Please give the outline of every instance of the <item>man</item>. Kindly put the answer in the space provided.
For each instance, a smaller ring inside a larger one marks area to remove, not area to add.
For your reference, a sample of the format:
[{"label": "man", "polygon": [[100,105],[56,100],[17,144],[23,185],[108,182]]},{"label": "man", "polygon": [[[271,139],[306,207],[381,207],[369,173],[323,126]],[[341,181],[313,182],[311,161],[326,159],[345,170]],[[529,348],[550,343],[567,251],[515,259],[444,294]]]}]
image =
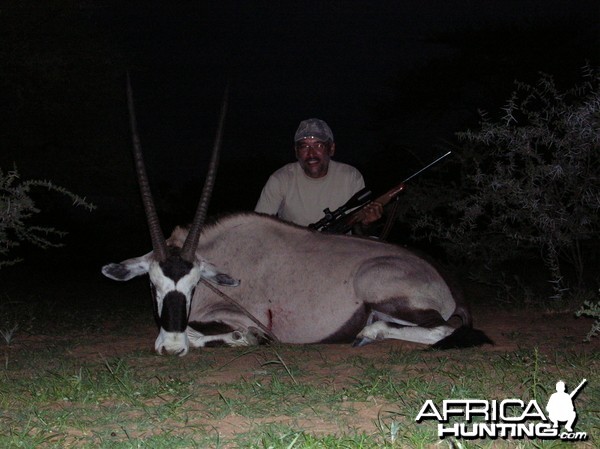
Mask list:
[{"label": "man", "polygon": [[[301,122],[294,136],[296,162],[287,164],[272,174],[263,189],[255,209],[258,212],[275,215],[284,220],[304,226],[314,223],[323,217],[325,208],[336,209],[343,205],[352,195],[364,188],[364,180],[359,171],[352,166],[331,160],[335,152],[335,145],[332,132],[328,125],[320,119],[312,118]],[[365,207],[365,218],[361,224],[366,225],[379,219],[382,214],[382,205],[373,201]]]},{"label": "man", "polygon": [[556,393],[553,393],[550,397],[546,409],[549,413],[548,417],[553,422],[553,428],[557,428],[559,421],[563,422],[567,422],[565,428],[568,433],[573,431],[572,427],[577,417],[573,403],[572,398],[580,387],[579,387],[570,394],[566,393],[565,383],[559,380],[556,384]]}]

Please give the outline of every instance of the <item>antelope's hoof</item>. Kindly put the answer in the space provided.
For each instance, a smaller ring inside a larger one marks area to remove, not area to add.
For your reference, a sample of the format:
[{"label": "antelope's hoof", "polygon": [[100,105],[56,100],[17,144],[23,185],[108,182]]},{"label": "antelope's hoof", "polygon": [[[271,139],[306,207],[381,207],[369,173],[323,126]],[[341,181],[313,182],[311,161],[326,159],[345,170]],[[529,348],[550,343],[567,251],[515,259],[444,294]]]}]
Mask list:
[{"label": "antelope's hoof", "polygon": [[376,340],[366,337],[360,337],[355,339],[352,345],[354,347],[361,347],[375,342]]}]

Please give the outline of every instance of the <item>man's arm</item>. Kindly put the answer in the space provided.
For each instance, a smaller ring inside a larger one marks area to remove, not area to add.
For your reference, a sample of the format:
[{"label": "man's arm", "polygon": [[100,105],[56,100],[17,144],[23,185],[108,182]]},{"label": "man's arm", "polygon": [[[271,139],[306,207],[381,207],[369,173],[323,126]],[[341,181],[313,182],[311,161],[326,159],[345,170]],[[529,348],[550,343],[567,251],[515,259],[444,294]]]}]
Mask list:
[{"label": "man's arm", "polygon": [[263,213],[273,215],[277,215],[284,199],[281,190],[279,181],[275,177],[271,176],[263,188],[260,196],[255,208],[255,212]]},{"label": "man's arm", "polygon": [[[361,219],[359,223],[361,225],[366,226],[380,219],[383,213],[383,207],[380,202],[373,201],[362,208],[362,212]],[[365,187],[364,179],[361,174],[357,170],[359,177],[356,181],[356,190],[357,192]]]}]

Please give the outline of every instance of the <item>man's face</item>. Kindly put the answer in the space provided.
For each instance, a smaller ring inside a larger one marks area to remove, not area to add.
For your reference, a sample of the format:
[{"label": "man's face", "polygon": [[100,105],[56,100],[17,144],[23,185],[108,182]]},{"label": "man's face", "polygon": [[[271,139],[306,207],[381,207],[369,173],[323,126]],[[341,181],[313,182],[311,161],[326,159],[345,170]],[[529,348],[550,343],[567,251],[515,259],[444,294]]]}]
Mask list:
[{"label": "man's face", "polygon": [[306,175],[312,178],[320,178],[326,175],[328,171],[329,163],[335,151],[335,144],[332,142],[324,142],[318,139],[312,138],[305,138],[295,144],[295,151],[296,157],[300,164]]}]

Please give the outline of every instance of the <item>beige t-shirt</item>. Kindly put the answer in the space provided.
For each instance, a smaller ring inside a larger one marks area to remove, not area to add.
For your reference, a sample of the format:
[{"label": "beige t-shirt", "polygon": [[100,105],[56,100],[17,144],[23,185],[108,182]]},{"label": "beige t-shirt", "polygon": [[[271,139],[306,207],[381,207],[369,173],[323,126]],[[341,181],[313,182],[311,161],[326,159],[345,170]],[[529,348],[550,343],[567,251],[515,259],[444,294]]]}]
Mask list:
[{"label": "beige t-shirt", "polygon": [[272,174],[263,189],[255,209],[258,212],[275,215],[284,220],[292,222],[302,226],[306,226],[319,220],[324,216],[323,209],[328,208],[333,211],[341,206],[357,192],[365,186],[363,178],[359,171],[352,166],[334,161],[330,161],[327,175],[321,178],[311,178],[306,175],[298,162],[288,164],[279,169]]}]

